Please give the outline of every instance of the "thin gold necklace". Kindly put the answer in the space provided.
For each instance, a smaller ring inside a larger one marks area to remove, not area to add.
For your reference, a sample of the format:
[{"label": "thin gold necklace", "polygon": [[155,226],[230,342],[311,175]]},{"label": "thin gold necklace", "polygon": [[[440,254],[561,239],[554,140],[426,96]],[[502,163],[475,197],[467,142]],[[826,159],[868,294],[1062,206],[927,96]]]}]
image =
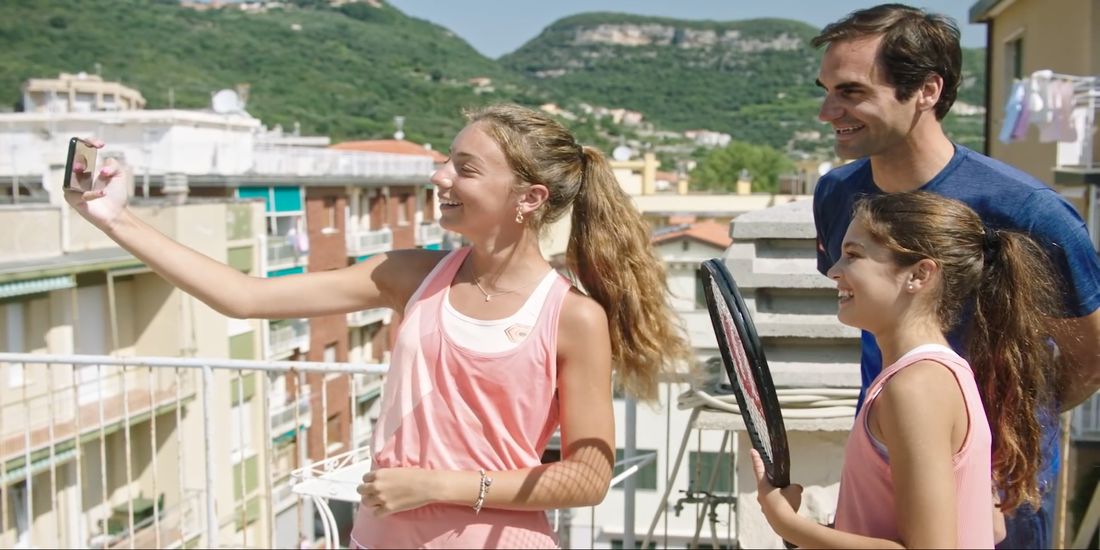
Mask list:
[{"label": "thin gold necklace", "polygon": [[504,295],[515,292],[511,290],[493,294],[488,293],[481,285],[477,277],[473,277],[474,282],[479,291],[482,293],[485,299],[485,302],[490,302],[492,297]]}]

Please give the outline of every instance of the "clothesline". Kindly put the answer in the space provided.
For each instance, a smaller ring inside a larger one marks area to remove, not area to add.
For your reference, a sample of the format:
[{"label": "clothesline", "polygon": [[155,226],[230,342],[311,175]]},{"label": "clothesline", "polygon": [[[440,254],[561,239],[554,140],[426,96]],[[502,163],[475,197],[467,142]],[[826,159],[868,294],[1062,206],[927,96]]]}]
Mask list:
[{"label": "clothesline", "polygon": [[1089,133],[1096,104],[1095,100],[1100,97],[1100,79],[1095,76],[1068,75],[1047,70],[1039,70],[1026,77],[1015,81],[1008,95],[1004,109],[1005,116],[998,139],[1005,144],[1024,139],[1030,126],[1034,124],[1039,128],[1039,141],[1046,142],[1077,143]]}]

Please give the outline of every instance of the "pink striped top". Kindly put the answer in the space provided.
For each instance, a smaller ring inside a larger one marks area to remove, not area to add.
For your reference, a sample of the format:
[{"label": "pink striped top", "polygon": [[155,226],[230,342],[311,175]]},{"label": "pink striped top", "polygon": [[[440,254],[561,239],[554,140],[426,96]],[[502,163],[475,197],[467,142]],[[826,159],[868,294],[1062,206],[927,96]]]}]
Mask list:
[{"label": "pink striped top", "polygon": [[869,412],[885,384],[902,369],[923,360],[930,360],[942,364],[952,372],[961,389],[968,415],[969,428],[959,451],[953,456],[957,513],[957,548],[993,548],[991,442],[991,432],[973,374],[965,360],[940,345],[933,351],[920,351],[903,356],[900,360],[882,371],[869,388],[866,401],[857,417],[846,446],[840,486],[835,526],[838,530],[868,536],[900,541],[889,459],[876,450],[867,423]]},{"label": "pink striped top", "polygon": [[[372,439],[373,468],[410,467],[445,470],[506,471],[538,466],[548,441],[559,425],[556,372],[556,343],[559,314],[570,285],[562,276],[555,281],[531,333],[516,348],[498,353],[476,352],[452,340],[440,323],[446,291],[471,249],[461,248],[445,256],[411,297],[398,333],[383,394],[381,412]],[[557,541],[544,512],[485,509],[475,515],[470,505],[436,504],[376,519],[361,506],[352,535],[353,541],[364,548],[556,548]]]}]

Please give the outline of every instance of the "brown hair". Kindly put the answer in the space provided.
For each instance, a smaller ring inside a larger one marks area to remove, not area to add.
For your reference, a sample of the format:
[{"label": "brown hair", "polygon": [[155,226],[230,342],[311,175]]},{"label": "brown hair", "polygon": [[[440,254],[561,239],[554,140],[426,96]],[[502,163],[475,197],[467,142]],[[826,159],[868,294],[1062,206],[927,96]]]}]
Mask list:
[{"label": "brown hair", "polygon": [[1037,413],[1053,406],[1054,354],[1047,341],[1059,303],[1053,270],[1045,253],[1037,243],[1022,233],[986,228],[977,213],[961,202],[928,192],[885,194],[859,200],[853,219],[863,223],[875,240],[890,250],[899,265],[910,266],[925,258],[934,261],[943,273],[936,313],[945,332],[959,324],[965,312],[972,317],[966,333],[967,351],[993,435],[993,480],[1003,494],[1001,509],[1010,512],[1024,502],[1037,506],[1040,498],[1037,476],[1040,464],[1041,427]]},{"label": "brown hair", "polygon": [[619,377],[617,383],[638,398],[653,399],[657,396],[658,375],[663,371],[672,371],[677,361],[690,357],[688,345],[677,327],[667,301],[665,271],[651,244],[649,228],[618,183],[604,155],[595,148],[581,146],[563,126],[548,116],[520,106],[500,104],[466,114],[469,121],[481,125],[500,147],[517,179],[518,191],[534,182],[544,185],[550,190],[546,204],[531,214],[531,226],[537,230],[559,219],[572,207],[571,229],[566,255],[567,266],[586,292],[604,308],[608,316],[613,361]]},{"label": "brown hair", "polygon": [[814,47],[860,38],[881,35],[883,39],[879,51],[879,58],[889,82],[896,88],[896,99],[906,102],[934,73],[943,79],[943,89],[934,110],[937,119],[941,120],[946,116],[956,99],[960,81],[961,61],[960,33],[954,21],[948,17],[900,4],[884,4],[853,12],[843,19],[828,25],[811,42]]}]

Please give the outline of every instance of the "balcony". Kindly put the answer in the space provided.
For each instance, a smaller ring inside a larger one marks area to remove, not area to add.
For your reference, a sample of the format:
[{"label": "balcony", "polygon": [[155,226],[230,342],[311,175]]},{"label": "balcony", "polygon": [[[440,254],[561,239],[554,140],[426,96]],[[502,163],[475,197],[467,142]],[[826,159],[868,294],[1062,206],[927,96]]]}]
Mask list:
[{"label": "balcony", "polygon": [[273,146],[257,145],[253,151],[253,164],[249,172],[256,174],[322,177],[328,176],[357,177],[387,176],[392,177],[422,177],[426,182],[434,167],[431,158],[406,155],[360,152],[310,148],[293,148]]},{"label": "balcony", "polygon": [[308,320],[302,319],[271,321],[268,339],[268,358],[279,359],[289,357],[297,350],[302,352],[309,351],[309,325]]},{"label": "balcony", "polygon": [[430,248],[441,244],[443,235],[443,229],[438,223],[423,223],[417,226],[416,231],[415,240],[416,246],[424,248]]},{"label": "balcony", "polygon": [[268,236],[266,247],[266,260],[268,272],[276,271],[301,266],[305,264],[307,256],[299,254],[296,248],[283,236]]},{"label": "balcony", "polygon": [[389,227],[377,230],[363,230],[355,232],[349,232],[346,236],[347,256],[359,258],[359,257],[371,255],[392,250],[393,246],[393,235]]},{"label": "balcony", "polygon": [[311,424],[311,412],[310,403],[311,393],[307,387],[305,391],[299,395],[296,401],[292,401],[272,406],[270,414],[270,420],[273,437],[278,438],[301,429],[308,429]]},{"label": "balcony", "polygon": [[360,327],[367,326],[374,323],[389,323],[393,313],[391,309],[385,308],[374,308],[353,312],[347,314],[347,323],[349,327]]}]

